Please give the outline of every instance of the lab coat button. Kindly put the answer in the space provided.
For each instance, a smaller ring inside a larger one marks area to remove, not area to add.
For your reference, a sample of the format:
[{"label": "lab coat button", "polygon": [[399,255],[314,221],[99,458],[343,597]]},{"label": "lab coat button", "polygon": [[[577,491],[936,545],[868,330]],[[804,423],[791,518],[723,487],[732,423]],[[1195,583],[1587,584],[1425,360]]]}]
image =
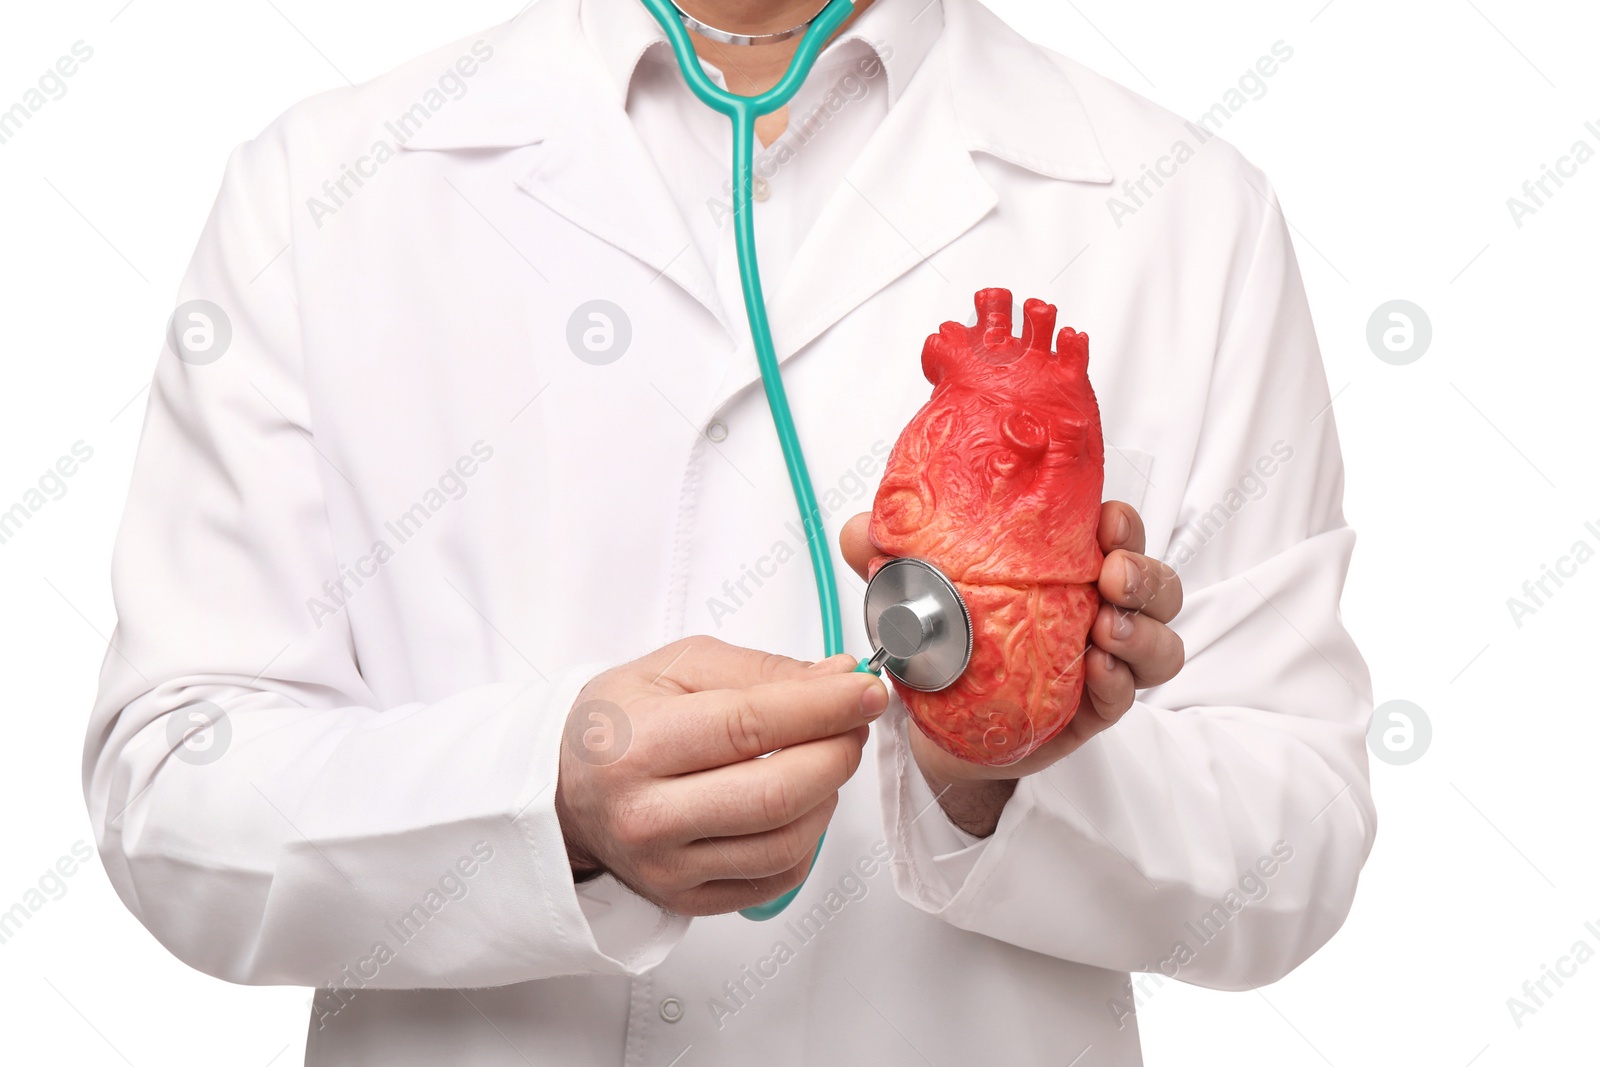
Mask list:
[{"label": "lab coat button", "polygon": [[668,1023],[675,1023],[681,1020],[684,1014],[682,1005],[680,1000],[674,997],[668,997],[661,1002],[659,1010],[661,1018]]},{"label": "lab coat button", "polygon": [[770,184],[767,179],[758,175],[754,179],[752,191],[752,196],[755,201],[760,202],[764,202],[768,200],[771,194],[771,189]]},{"label": "lab coat button", "polygon": [[705,430],[705,435],[707,439],[714,443],[720,443],[728,438],[728,427],[722,422],[718,420],[710,423]]}]

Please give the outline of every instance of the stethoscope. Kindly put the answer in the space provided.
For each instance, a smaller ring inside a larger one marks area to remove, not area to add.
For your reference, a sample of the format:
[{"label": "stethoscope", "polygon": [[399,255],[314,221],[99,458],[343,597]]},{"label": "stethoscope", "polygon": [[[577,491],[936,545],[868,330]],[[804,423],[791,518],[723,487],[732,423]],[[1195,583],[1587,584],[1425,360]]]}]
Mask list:
[{"label": "stethoscope", "polygon": [[[670,0],[641,0],[667,35],[689,88],[703,103],[732,120],[735,242],[748,321],[764,387],[804,528],[820,601],[826,657],[844,651],[838,592],[828,543],[776,359],[757,261],[753,213],[753,158],[756,118],[783,107],[797,92],[829,37],[854,12],[854,0],[832,0],[807,22],[779,33],[752,36],[731,33],[695,20]],[[965,604],[953,583],[930,562],[903,556],[886,562],[874,573],[865,593],[865,625],[874,653],[855,669],[876,674],[885,669],[904,686],[921,691],[938,691],[954,683],[966,668],[972,653],[972,622]],[[781,42],[805,34],[783,76],[773,88],[753,97],[740,96],[716,85],[703,69],[689,37],[690,28],[713,41],[738,46]],[[747,918],[764,921],[781,913],[800,891],[800,886],[772,901],[740,911]]]}]

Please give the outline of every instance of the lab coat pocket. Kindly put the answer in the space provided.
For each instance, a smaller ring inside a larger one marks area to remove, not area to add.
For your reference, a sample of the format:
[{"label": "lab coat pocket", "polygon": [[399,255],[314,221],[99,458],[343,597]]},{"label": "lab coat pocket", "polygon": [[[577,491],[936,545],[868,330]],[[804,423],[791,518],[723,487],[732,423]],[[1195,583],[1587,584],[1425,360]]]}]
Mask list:
[{"label": "lab coat pocket", "polygon": [[1150,480],[1154,458],[1151,454],[1135,449],[1120,446],[1107,442],[1105,446],[1105,456],[1103,501],[1117,500],[1130,504],[1137,511],[1141,512]]}]

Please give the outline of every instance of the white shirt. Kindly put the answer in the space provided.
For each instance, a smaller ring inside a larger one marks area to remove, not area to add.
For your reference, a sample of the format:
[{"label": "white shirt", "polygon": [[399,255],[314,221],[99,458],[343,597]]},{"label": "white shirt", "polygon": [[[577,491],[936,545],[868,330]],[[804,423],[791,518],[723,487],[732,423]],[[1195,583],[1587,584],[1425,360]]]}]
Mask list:
[{"label": "white shirt", "polygon": [[[857,156],[916,72],[943,28],[942,8],[925,0],[878,0],[827,46],[789,105],[787,129],[770,146],[755,145],[755,225],[764,288],[774,292],[780,287],[789,262]],[[733,237],[730,121],[701,103],[686,86],[677,61],[653,20],[635,0],[584,0],[581,11],[582,28],[618,89],[628,115],[689,227],[695,250],[714,273],[724,306],[742,314],[742,292]],[[716,85],[727,86],[717,62],[738,63],[742,57],[737,46],[718,46],[717,59],[700,61]]]},{"label": "white shirt", "polygon": [[[235,153],[178,299],[229,323],[224,350],[160,356],[112,573],[119,621],[85,747],[85,792],[105,867],[130,911],[185,962],[235,982],[338,986],[318,999],[307,1053],[310,1064],[710,1064],[1139,1062],[1131,970],[1227,989],[1272,982],[1315,951],[1341,925],[1375,830],[1363,742],[1371,688],[1337,608],[1353,537],[1340,512],[1342,470],[1325,381],[1287,230],[1266,179],[1221,140],[1206,140],[1130,216],[1107,209],[1122,183],[1196,133],[1173,115],[1018,36],[973,0],[942,0],[942,29],[879,119],[814,214],[806,213],[768,291],[776,344],[829,531],[869,504],[888,446],[930,392],[919,368],[922,339],[944,320],[970,318],[974,290],[997,284],[1059,304],[1062,322],[1086,330],[1108,447],[1107,493],[1139,508],[1151,542],[1184,575],[1186,667],[1066,761],[1020,782],[993,836],[972,844],[926,801],[897,701],[875,727],[869,761],[845,788],[811,881],[779,921],[671,916],[604,879],[574,887],[551,800],[564,720],[578,690],[598,672],[690,633],[815,659],[822,631],[796,514],[742,317],[673,188],[625,109],[622,84],[584,31],[579,0],[541,0],[510,24],[440,49],[379,80],[304,101]],[[839,557],[848,650],[865,650],[858,586]],[[597,300],[609,301],[610,350],[585,346]],[[886,24],[907,5],[885,0],[857,28]]]}]

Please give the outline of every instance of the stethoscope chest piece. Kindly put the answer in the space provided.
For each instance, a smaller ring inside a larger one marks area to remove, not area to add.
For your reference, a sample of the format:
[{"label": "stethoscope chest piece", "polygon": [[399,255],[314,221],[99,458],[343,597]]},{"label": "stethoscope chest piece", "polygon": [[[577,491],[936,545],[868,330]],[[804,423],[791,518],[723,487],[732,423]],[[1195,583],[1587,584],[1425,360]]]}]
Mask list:
[{"label": "stethoscope chest piece", "polygon": [[949,579],[933,565],[917,558],[903,557],[890,560],[876,572],[865,591],[865,627],[875,653],[869,664],[883,667],[897,680],[913,690],[932,692],[949,687],[962,675],[971,659],[973,644],[972,622],[963,599]]}]

